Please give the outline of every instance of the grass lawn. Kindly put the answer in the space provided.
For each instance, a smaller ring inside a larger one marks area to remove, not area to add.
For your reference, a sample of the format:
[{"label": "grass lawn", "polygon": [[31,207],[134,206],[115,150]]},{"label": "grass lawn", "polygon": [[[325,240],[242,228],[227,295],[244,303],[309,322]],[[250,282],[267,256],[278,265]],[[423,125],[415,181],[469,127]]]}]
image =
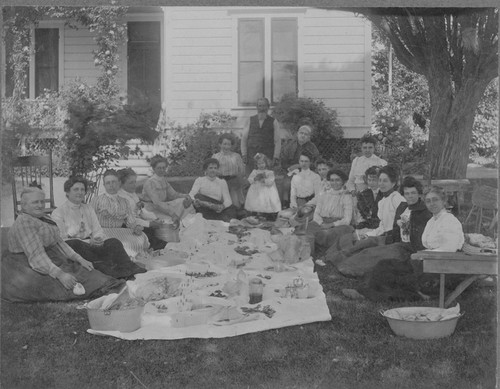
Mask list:
[{"label": "grass lawn", "polygon": [[[402,305],[401,303],[380,305],[367,301],[354,301],[345,299],[340,292],[342,288],[355,286],[356,281],[342,277],[332,278],[321,269],[319,275],[323,284],[332,317],[331,321],[298,326],[222,339],[188,339],[172,341],[125,341],[110,337],[93,336],[87,333],[88,323],[86,311],[76,309],[77,303],[11,304],[3,302],[1,306],[1,387],[7,389],[18,388],[368,388],[494,388],[496,363],[496,288],[472,287],[458,298],[465,315],[459,321],[455,332],[451,337],[437,340],[412,340],[394,336],[384,318],[379,315],[379,310]],[[438,305],[434,299],[428,305]]]},{"label": "grass lawn", "polygon": [[[0,307],[1,329],[0,387],[5,389],[26,388],[46,389],[53,388],[139,389],[144,388],[296,388],[411,389],[418,388],[488,389],[496,387],[497,313],[497,288],[472,285],[458,299],[464,316],[459,319],[455,333],[451,337],[437,340],[413,340],[394,336],[386,321],[378,312],[382,309],[412,305],[437,306],[437,296],[428,303],[395,303],[377,304],[367,301],[352,301],[342,296],[341,289],[356,287],[357,281],[339,276],[330,278],[328,269],[320,268],[318,272],[332,317],[331,321],[292,327],[221,339],[189,339],[170,341],[125,341],[114,338],[91,335],[86,332],[89,327],[86,311],[75,309],[80,303],[13,304],[2,302]],[[466,216],[470,206],[466,200],[461,220]]]}]

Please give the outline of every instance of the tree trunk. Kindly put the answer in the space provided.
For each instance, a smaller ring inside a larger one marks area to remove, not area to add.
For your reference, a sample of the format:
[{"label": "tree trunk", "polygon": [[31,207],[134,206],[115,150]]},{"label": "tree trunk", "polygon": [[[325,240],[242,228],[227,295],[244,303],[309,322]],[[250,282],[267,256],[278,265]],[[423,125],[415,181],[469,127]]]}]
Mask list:
[{"label": "tree trunk", "polygon": [[442,83],[443,78],[439,77],[435,78],[431,76],[429,80],[429,86],[430,100],[432,109],[429,132],[428,159],[431,163],[431,179],[452,179],[465,178],[467,168],[475,111],[488,83],[484,80],[470,79],[465,81],[459,91],[455,91],[454,97],[449,83]]}]

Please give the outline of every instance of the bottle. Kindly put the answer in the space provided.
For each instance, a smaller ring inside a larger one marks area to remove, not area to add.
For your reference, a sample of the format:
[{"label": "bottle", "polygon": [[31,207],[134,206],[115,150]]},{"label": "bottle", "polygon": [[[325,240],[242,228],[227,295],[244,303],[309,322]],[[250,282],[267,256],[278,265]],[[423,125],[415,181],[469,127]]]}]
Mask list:
[{"label": "bottle", "polygon": [[257,278],[252,278],[249,283],[249,295],[250,299],[249,302],[250,304],[254,304],[258,303],[262,301],[263,291],[263,283],[261,279]]}]

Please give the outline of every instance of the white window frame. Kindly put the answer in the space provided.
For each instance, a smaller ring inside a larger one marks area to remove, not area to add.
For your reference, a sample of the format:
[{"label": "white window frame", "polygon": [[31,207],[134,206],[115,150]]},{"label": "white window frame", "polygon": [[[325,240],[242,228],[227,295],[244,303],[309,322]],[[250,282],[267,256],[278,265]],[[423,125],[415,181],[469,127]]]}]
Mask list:
[{"label": "white window frame", "polygon": [[[40,21],[37,26],[31,28],[31,45],[35,50],[35,29],[51,28],[59,30],[58,65],[58,89],[60,90],[64,83],[64,33],[65,21]],[[28,92],[30,100],[35,98],[35,54],[34,49],[30,56],[29,77],[29,90]]]},{"label": "white window frame", "polygon": [[273,7],[257,8],[247,7],[243,9],[232,9],[227,12],[232,18],[232,61],[233,65],[232,80],[232,109],[241,110],[255,110],[255,106],[240,106],[238,96],[239,79],[238,68],[239,63],[238,48],[238,19],[257,18],[264,19],[264,75],[265,79],[264,88],[264,96],[270,99],[271,93],[271,79],[272,65],[271,61],[272,55],[271,28],[271,19],[276,18],[297,18],[297,93],[299,97],[303,94],[303,43],[301,33],[303,26],[304,13],[308,10],[304,7],[284,8]]}]

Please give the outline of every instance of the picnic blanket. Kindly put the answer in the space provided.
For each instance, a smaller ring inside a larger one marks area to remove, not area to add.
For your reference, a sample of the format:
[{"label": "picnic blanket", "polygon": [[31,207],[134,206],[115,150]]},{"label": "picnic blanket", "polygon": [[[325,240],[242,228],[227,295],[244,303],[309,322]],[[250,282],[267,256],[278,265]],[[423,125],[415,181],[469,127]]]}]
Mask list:
[{"label": "picnic blanket", "polygon": [[[312,259],[275,268],[268,254],[277,248],[269,232],[255,227],[237,236],[228,232],[229,224],[219,221],[208,221],[197,215],[186,222],[181,234],[181,242],[168,244],[162,256],[153,259],[154,263],[153,270],[137,275],[135,281],[126,281],[131,296],[140,294],[154,283],[176,285],[177,291],[167,298],[157,293],[145,304],[141,319],[141,327],[134,332],[124,333],[117,331],[97,331],[89,329],[89,334],[106,335],[128,340],[149,339],[216,338],[236,336],[249,333],[321,321],[330,321],[331,317],[321,285],[313,268]],[[249,280],[259,278],[264,283],[262,301],[255,304],[249,304]],[[163,259],[165,266],[160,266]]]}]

